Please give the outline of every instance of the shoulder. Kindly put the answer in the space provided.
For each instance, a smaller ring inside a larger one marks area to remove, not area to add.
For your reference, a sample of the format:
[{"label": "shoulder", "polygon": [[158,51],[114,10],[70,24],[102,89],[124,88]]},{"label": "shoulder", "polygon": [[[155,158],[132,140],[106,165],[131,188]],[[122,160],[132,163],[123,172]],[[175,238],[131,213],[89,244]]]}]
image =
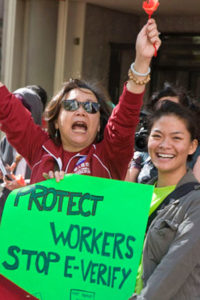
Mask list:
[{"label": "shoulder", "polygon": [[191,186],[190,190],[184,192],[184,195],[178,200],[180,200],[179,205],[182,212],[185,216],[184,219],[188,219],[188,221],[193,223],[194,226],[194,221],[200,225],[200,183],[196,182],[195,181],[193,186]]},{"label": "shoulder", "polygon": [[189,169],[187,172],[178,183],[174,192],[177,193],[178,196],[179,194],[179,198],[183,199],[183,203],[186,203],[183,205],[189,206],[191,205],[191,201],[192,203],[195,199],[195,204],[196,204],[200,203],[200,184],[195,177],[192,172],[193,171]]},{"label": "shoulder", "polygon": [[192,170],[194,166],[197,160],[197,159],[200,155],[200,146],[199,144],[195,152],[192,156],[191,160],[188,162],[188,165]]},{"label": "shoulder", "polygon": [[192,183],[196,183],[196,185],[199,185],[200,184],[196,178],[195,177],[191,169],[188,169],[187,172],[181,179],[178,183],[177,186],[177,188],[187,183],[194,182]]}]

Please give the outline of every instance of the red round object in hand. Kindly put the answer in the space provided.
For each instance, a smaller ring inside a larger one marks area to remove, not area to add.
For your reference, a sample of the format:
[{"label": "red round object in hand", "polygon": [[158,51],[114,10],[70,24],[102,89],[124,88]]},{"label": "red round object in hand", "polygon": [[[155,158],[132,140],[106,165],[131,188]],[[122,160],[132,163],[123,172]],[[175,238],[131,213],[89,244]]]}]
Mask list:
[{"label": "red round object in hand", "polygon": [[146,0],[148,1],[144,1],[143,4],[143,8],[148,15],[151,16],[157,9],[159,5],[159,1],[157,0]]}]

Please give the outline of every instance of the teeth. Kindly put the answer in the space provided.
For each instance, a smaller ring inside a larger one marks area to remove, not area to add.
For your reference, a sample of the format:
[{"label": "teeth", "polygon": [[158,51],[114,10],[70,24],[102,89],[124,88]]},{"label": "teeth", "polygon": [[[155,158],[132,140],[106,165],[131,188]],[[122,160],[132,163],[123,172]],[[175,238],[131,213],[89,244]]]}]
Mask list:
[{"label": "teeth", "polygon": [[165,154],[158,154],[159,157],[166,158],[173,158],[174,156],[175,155]]},{"label": "teeth", "polygon": [[80,126],[86,126],[85,123],[81,122],[76,122],[75,125]]},{"label": "teeth", "polygon": [[78,133],[79,132],[83,133],[84,131],[84,134],[87,130],[87,124],[85,122],[81,121],[79,121],[75,122],[72,126],[73,131],[74,131]]},{"label": "teeth", "polygon": [[82,122],[75,122],[73,125],[74,128],[75,126],[87,128],[87,127],[86,123]]}]

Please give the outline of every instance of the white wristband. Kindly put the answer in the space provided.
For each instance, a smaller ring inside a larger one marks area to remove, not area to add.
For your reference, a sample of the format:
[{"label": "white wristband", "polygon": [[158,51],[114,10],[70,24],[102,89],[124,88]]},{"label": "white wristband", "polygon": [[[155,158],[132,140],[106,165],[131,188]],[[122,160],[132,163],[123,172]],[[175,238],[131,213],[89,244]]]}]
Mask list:
[{"label": "white wristband", "polygon": [[137,72],[134,68],[135,62],[133,62],[130,67],[133,74],[137,75],[138,76],[144,77],[148,75],[149,73],[150,75],[151,69],[150,67],[149,67],[147,72],[145,73],[141,73]]}]

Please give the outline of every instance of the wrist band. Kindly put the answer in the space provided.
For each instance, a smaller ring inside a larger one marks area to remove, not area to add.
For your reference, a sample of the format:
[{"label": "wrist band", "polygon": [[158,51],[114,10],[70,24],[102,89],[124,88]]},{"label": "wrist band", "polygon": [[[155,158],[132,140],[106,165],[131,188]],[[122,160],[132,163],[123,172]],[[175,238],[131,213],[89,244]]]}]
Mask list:
[{"label": "wrist band", "polygon": [[131,80],[137,85],[144,85],[146,84],[150,81],[151,77],[150,79],[150,74],[149,74],[142,80],[140,80],[136,77],[134,75],[131,69],[129,69],[128,74],[129,80]]},{"label": "wrist band", "polygon": [[141,73],[137,72],[134,68],[135,62],[133,62],[130,67],[131,70],[133,74],[134,74],[138,76],[144,77],[148,75],[149,73],[150,75],[151,69],[150,67],[148,67],[148,71],[145,73]]}]

